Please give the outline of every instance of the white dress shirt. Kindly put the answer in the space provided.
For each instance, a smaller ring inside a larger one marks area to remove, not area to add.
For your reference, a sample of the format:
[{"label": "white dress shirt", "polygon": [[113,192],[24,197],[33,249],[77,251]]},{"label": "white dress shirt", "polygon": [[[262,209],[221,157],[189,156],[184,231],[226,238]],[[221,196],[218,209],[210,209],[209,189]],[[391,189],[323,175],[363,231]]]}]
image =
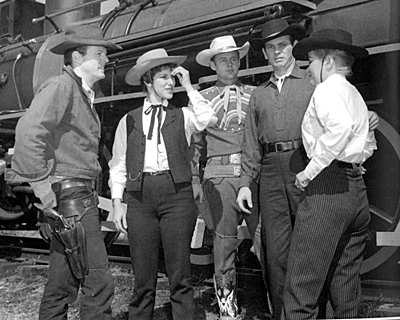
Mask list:
[{"label": "white dress shirt", "polygon": [[333,74],[317,86],[310,101],[308,108],[304,116],[302,128],[303,143],[308,156],[311,160],[304,171],[306,177],[311,180],[313,179],[326,167],[335,159],[351,163],[363,163],[369,158],[377,147],[375,137],[373,131],[369,131],[369,119],[367,107],[361,95],[353,85],[349,83],[344,75],[338,74]]},{"label": "white dress shirt", "polygon": [[[113,157],[109,163],[110,171],[110,177],[109,184],[111,191],[112,198],[121,198],[126,185],[126,153],[127,143],[126,120],[127,114],[120,121],[116,130],[113,148]],[[215,113],[210,102],[202,97],[197,90],[189,92],[188,96],[193,107],[182,107],[184,118],[184,125],[186,138],[189,146],[193,132],[199,132],[205,129],[209,125],[215,124],[217,120]],[[168,170],[169,166],[163,137],[161,133],[161,144],[157,143],[157,127],[158,125],[156,117],[151,140],[146,139],[144,165],[143,172],[150,172]],[[151,120],[151,111],[147,116],[144,112],[152,105],[145,99],[143,105],[143,131],[147,136]],[[161,107],[162,115],[162,124],[165,120],[166,112]],[[168,100],[163,101],[164,106],[168,106]]]}]

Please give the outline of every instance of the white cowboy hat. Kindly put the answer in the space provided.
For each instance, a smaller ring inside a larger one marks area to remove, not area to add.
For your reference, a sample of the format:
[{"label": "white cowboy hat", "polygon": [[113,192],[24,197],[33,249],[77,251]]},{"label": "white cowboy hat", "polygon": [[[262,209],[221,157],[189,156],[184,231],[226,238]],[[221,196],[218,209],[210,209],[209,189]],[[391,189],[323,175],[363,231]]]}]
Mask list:
[{"label": "white cowboy hat", "polygon": [[130,85],[140,85],[140,80],[143,75],[148,71],[153,68],[157,66],[172,63],[176,64],[179,66],[186,60],[187,56],[169,56],[165,49],[160,48],[148,51],[139,57],[136,63],[127,73],[125,77],[126,83]]},{"label": "white cowboy hat", "polygon": [[249,41],[247,42],[241,47],[237,47],[236,43],[234,39],[231,35],[223,36],[215,38],[211,43],[209,49],[206,49],[198,53],[196,57],[196,60],[200,65],[208,67],[210,66],[210,61],[212,57],[218,54],[227,52],[238,51],[241,60],[247,54],[250,47]]}]

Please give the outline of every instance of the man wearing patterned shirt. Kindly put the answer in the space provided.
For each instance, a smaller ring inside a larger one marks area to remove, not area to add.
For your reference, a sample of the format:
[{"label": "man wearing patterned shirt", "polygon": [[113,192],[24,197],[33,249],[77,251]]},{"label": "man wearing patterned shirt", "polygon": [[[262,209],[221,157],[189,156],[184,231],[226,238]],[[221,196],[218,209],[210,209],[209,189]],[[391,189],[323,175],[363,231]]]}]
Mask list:
[{"label": "man wearing patterned shirt", "polygon": [[[208,67],[215,71],[217,75],[217,81],[215,85],[200,92],[207,100],[211,101],[218,120],[216,124],[207,128],[203,133],[193,136],[192,145],[194,151],[193,164],[196,169],[194,174],[193,185],[195,198],[200,197],[201,202],[204,194],[210,206],[213,224],[214,265],[215,271],[214,279],[216,294],[219,306],[221,319],[237,319],[238,313],[236,298],[236,272],[235,267],[236,253],[240,242],[237,238],[237,226],[245,219],[251,235],[253,237],[259,221],[258,210],[255,206],[250,214],[244,214],[235,202],[241,173],[241,149],[245,119],[249,106],[249,99],[254,87],[242,84],[237,78],[241,59],[247,54],[249,47],[248,41],[241,47],[237,47],[233,36],[222,36],[214,39],[208,49],[202,51],[197,55],[196,60],[199,64]],[[201,187],[198,172],[200,157],[205,150],[207,159],[203,180],[203,188]],[[257,197],[256,185],[252,184],[253,194]]]}]

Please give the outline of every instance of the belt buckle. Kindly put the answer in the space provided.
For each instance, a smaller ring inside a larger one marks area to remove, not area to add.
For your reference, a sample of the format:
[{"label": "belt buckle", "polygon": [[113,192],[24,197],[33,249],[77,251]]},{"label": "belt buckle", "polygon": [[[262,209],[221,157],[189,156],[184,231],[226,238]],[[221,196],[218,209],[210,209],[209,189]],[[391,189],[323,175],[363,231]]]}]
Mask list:
[{"label": "belt buckle", "polygon": [[293,145],[292,141],[286,141],[284,142],[279,142],[275,144],[277,152],[284,152],[291,151],[293,149]]},{"label": "belt buckle", "polygon": [[236,164],[233,168],[233,173],[234,177],[240,177],[241,175],[241,166],[237,165]]},{"label": "belt buckle", "polygon": [[230,154],[229,157],[229,163],[232,164],[241,164],[241,153],[236,153],[234,154]]},{"label": "belt buckle", "polygon": [[167,170],[163,170],[159,171],[150,172],[148,173],[152,176],[156,176],[164,174],[168,173],[167,172]]},{"label": "belt buckle", "polygon": [[278,152],[282,152],[286,151],[284,145],[285,147],[285,143],[283,142],[279,142],[275,143],[275,150]]}]

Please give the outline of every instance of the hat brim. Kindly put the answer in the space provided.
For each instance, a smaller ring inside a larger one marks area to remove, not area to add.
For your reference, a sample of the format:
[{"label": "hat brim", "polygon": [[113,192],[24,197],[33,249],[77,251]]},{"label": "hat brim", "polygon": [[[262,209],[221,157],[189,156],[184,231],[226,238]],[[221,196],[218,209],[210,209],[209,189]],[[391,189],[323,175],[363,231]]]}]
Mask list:
[{"label": "hat brim", "polygon": [[203,66],[209,67],[210,65],[211,58],[218,54],[223,53],[238,51],[240,59],[247,55],[248,52],[250,47],[250,43],[246,42],[242,47],[236,47],[221,49],[206,49],[202,51],[197,54],[196,59],[197,63]]},{"label": "hat brim", "polygon": [[173,63],[174,64],[180,65],[186,60],[187,56],[167,56],[169,57],[156,58],[137,64],[130,69],[127,73],[125,77],[125,82],[130,85],[140,85],[140,79],[145,73],[153,68],[161,65]]},{"label": "hat brim", "polygon": [[302,39],[306,36],[306,31],[304,27],[302,25],[298,24],[292,24],[287,27],[287,28],[280,32],[278,32],[263,38],[255,38],[251,40],[251,47],[257,51],[261,51],[263,47],[265,42],[269,41],[282,36],[288,35],[293,36],[294,40],[298,40],[298,41]]},{"label": "hat brim", "polygon": [[124,49],[119,45],[118,45],[106,40],[84,39],[75,39],[71,40],[66,40],[57,45],[50,49],[51,52],[55,54],[64,54],[67,50],[75,48],[82,46],[102,46],[112,50],[119,50]]},{"label": "hat brim", "polygon": [[321,49],[336,49],[346,51],[352,54],[356,58],[363,58],[367,57],[369,53],[366,49],[354,45],[346,44],[339,42],[329,38],[319,37],[315,36],[304,39],[297,43],[294,47],[292,53],[296,60],[308,60],[308,53],[311,51]]}]

